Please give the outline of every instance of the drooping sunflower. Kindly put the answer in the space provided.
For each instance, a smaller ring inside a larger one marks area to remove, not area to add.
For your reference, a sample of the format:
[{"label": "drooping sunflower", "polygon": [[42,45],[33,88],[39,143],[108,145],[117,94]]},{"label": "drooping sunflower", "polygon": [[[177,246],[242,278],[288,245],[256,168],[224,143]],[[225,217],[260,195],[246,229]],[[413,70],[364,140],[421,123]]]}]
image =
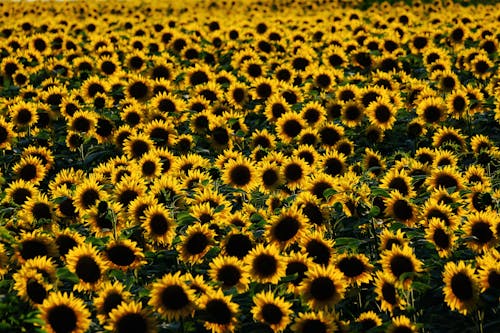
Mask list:
[{"label": "drooping sunflower", "polygon": [[335,266],[342,272],[346,279],[349,285],[355,284],[359,285],[363,283],[368,283],[372,278],[371,272],[373,269],[373,265],[370,263],[368,258],[363,254],[347,254],[345,253],[338,256],[335,260]]},{"label": "drooping sunflower", "polygon": [[163,244],[171,244],[172,240],[175,235],[175,225],[173,220],[171,216],[171,212],[162,204],[154,204],[144,208],[142,226],[147,232],[150,238],[154,243]]},{"label": "drooping sunflower", "polygon": [[177,247],[180,257],[184,262],[195,263],[202,261],[203,258],[211,248],[214,240],[215,234],[213,230],[209,229],[209,225],[203,225],[199,223],[196,223],[189,226],[186,230],[185,235],[180,236],[180,242]]},{"label": "drooping sunflower", "polygon": [[393,277],[388,274],[384,272],[378,271],[374,280],[376,298],[380,302],[380,306],[383,311],[389,311],[391,314],[397,308],[404,308],[406,304],[404,300],[400,297],[398,288],[394,281]]},{"label": "drooping sunflower", "polygon": [[271,244],[266,246],[259,244],[251,250],[245,258],[245,262],[248,266],[251,280],[261,283],[266,283],[277,284],[281,277],[285,276],[285,262],[281,255],[279,250],[276,246]]},{"label": "drooping sunflower", "polygon": [[386,166],[385,159],[377,152],[370,148],[366,148],[365,153],[363,159],[363,167],[370,172],[373,176],[377,177],[378,176],[384,171]]},{"label": "drooping sunflower", "polygon": [[255,169],[251,162],[246,158],[242,157],[238,157],[229,161],[224,165],[222,179],[224,183],[243,190],[248,191],[254,188],[257,184],[255,174],[256,174]]},{"label": "drooping sunflower", "polygon": [[356,323],[358,323],[360,327],[360,331],[362,332],[366,332],[382,325],[382,321],[381,319],[375,312],[371,311],[367,311],[362,313],[356,318]]},{"label": "drooping sunflower", "polygon": [[125,287],[122,283],[118,281],[112,282],[105,282],[99,290],[93,301],[97,312],[97,317],[100,323],[103,325],[109,320],[109,314],[123,302],[126,302],[131,297],[131,293],[125,289]]},{"label": "drooping sunflower", "polygon": [[51,333],[69,332],[76,333],[83,333],[87,331],[91,323],[89,310],[85,307],[85,303],[80,299],[76,297],[71,293],[51,292],[39,307],[40,313],[40,317],[44,323],[44,329]]},{"label": "drooping sunflower", "polygon": [[331,308],[341,300],[343,299],[347,285],[342,272],[332,265],[327,266],[315,265],[308,270],[299,290],[304,299],[311,308],[317,310]]},{"label": "drooping sunflower", "polygon": [[426,230],[426,239],[434,245],[440,257],[447,257],[451,255],[455,244],[456,237],[454,234],[452,229],[445,224],[441,219],[433,217],[429,220],[428,224],[428,228]]},{"label": "drooping sunflower", "polygon": [[195,296],[194,291],[182,280],[180,271],[173,274],[165,274],[162,278],[155,281],[152,285],[151,297],[149,301],[149,305],[156,309],[159,313],[170,321],[188,317],[194,315],[195,305]]},{"label": "drooping sunflower", "polygon": [[249,280],[249,275],[247,265],[242,265],[241,261],[237,257],[221,255],[213,259],[209,266],[208,273],[211,279],[219,284],[222,289],[236,288],[237,291],[241,293],[245,292],[248,288]]},{"label": "drooping sunflower", "polygon": [[115,333],[127,333],[131,332],[138,333],[153,333],[157,332],[157,328],[153,318],[149,311],[143,308],[142,302],[130,301],[121,303],[109,313],[109,323],[105,327],[106,329]]},{"label": "drooping sunflower", "polygon": [[412,248],[406,245],[402,246],[394,246],[389,250],[384,251],[381,255],[380,261],[384,272],[393,278],[395,284],[404,288],[407,289],[411,286],[412,280],[414,275],[420,273],[422,270],[422,263],[415,255]]},{"label": "drooping sunflower", "polygon": [[334,320],[330,314],[326,312],[322,311],[315,311],[313,312],[301,313],[295,318],[294,323],[291,328],[294,333],[314,333],[319,332],[330,333],[337,332],[338,328]]},{"label": "drooping sunflower", "polygon": [[443,149],[437,149],[435,153],[434,160],[431,166],[434,169],[443,168],[441,167],[447,166],[456,167],[458,163],[458,159],[457,157],[452,151]]},{"label": "drooping sunflower", "polygon": [[237,316],[239,309],[239,305],[232,301],[232,295],[224,295],[221,289],[217,289],[216,291],[208,290],[208,292],[200,297],[197,302],[200,312],[200,316],[204,321],[204,327],[214,333],[222,333],[234,331],[236,325],[238,321]]},{"label": "drooping sunflower", "polygon": [[453,310],[456,310],[465,315],[474,310],[479,299],[479,281],[471,265],[466,265],[464,261],[459,261],[458,264],[454,262],[449,262],[445,265],[443,273],[443,281],[445,285],[443,289],[446,304]]},{"label": "drooping sunflower", "polygon": [[66,260],[68,269],[77,275],[80,280],[78,284],[74,285],[74,290],[82,291],[97,290],[102,282],[105,278],[105,273],[107,270],[109,265],[94,246],[88,243],[83,243],[69,250],[66,256]]},{"label": "drooping sunflower", "polygon": [[292,312],[291,308],[292,304],[286,301],[283,297],[275,296],[272,291],[263,291],[253,296],[253,301],[254,305],[251,311],[255,320],[265,324],[271,328],[273,332],[280,332],[286,329],[286,328],[291,321],[290,316]]}]

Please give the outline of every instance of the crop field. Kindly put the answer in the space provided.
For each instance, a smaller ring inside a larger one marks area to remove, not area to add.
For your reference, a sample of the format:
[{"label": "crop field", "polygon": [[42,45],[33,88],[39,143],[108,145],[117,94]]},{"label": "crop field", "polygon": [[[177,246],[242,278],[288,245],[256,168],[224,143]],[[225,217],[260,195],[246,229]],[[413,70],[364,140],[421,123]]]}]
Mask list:
[{"label": "crop field", "polygon": [[122,333],[227,333],[439,332],[496,333],[500,331],[500,80],[500,5],[442,2],[380,2],[327,0],[139,1],[37,1],[0,2],[0,275],[0,332],[57,333],[111,332]]}]

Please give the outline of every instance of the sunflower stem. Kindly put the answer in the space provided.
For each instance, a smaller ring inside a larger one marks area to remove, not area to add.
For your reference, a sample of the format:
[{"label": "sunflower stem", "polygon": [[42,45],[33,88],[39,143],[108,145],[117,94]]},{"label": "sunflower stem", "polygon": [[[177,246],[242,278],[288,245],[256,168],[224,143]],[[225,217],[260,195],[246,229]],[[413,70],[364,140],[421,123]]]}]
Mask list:
[{"label": "sunflower stem", "polygon": [[478,331],[479,333],[483,333],[484,331],[483,326],[484,312],[480,310],[477,310],[477,316],[478,322],[477,320],[478,327]]}]

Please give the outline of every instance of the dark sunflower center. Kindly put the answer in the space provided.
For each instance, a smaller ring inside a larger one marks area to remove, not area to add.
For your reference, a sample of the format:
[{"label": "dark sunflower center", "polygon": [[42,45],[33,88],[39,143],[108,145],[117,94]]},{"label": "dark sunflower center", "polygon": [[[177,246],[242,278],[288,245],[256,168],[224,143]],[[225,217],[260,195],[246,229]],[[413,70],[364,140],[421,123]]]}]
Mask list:
[{"label": "dark sunflower center", "polygon": [[16,118],[18,124],[22,125],[26,125],[32,120],[33,116],[32,112],[30,110],[26,109],[22,109],[18,111]]},{"label": "dark sunflower center", "polygon": [[419,50],[424,48],[428,43],[428,42],[427,38],[423,37],[416,37],[415,39],[414,37],[413,43],[414,47]]},{"label": "dark sunflower center", "polygon": [[266,254],[262,254],[257,256],[254,260],[253,264],[254,268],[258,275],[262,277],[268,277],[272,276],[276,273],[278,265],[276,258],[274,256]]},{"label": "dark sunflower center", "polygon": [[236,267],[232,265],[225,265],[218,270],[217,275],[217,279],[222,282],[225,287],[231,287],[235,285],[239,282],[241,277],[241,273],[239,269]]},{"label": "dark sunflower center", "polygon": [[300,164],[296,163],[291,163],[287,165],[286,166],[284,170],[284,174],[287,180],[292,181],[296,181],[300,180],[303,176],[303,170]]},{"label": "dark sunflower center", "polygon": [[430,123],[434,123],[440,120],[442,115],[442,110],[438,107],[433,105],[429,105],[431,106],[426,107],[423,114],[426,121]]},{"label": "dark sunflower center", "polygon": [[149,145],[146,141],[140,140],[134,140],[131,145],[131,149],[132,157],[135,158],[139,158],[143,155],[149,151]]},{"label": "dark sunflower center", "polygon": [[280,103],[276,103],[272,105],[271,110],[272,116],[275,118],[280,118],[286,111],[285,107]]},{"label": "dark sunflower center", "polygon": [[316,83],[319,87],[323,88],[327,88],[332,82],[331,77],[326,74],[320,74],[316,79]]},{"label": "dark sunflower center", "polygon": [[384,123],[388,122],[392,114],[391,113],[389,109],[386,105],[379,105],[375,110],[375,117],[379,122]]},{"label": "dark sunflower center", "polygon": [[496,271],[492,271],[488,274],[488,278],[487,279],[489,287],[492,288],[500,289],[500,274]]},{"label": "dark sunflower center", "polygon": [[393,204],[393,210],[395,218],[403,221],[410,220],[413,216],[413,212],[412,208],[406,200],[400,199]]},{"label": "dark sunflower center", "polygon": [[202,253],[205,249],[209,243],[207,238],[205,234],[201,233],[196,233],[192,235],[191,235],[187,241],[186,248],[188,252],[192,255],[196,255]]},{"label": "dark sunflower center", "polygon": [[318,319],[308,319],[303,322],[301,332],[304,333],[326,333],[327,331],[327,327],[325,323]]},{"label": "dark sunflower center", "polygon": [[344,169],[344,165],[340,159],[336,158],[330,158],[325,161],[324,167],[325,165],[325,173],[332,176],[340,175],[343,171]]},{"label": "dark sunflower center", "polygon": [[349,105],[345,110],[345,116],[348,121],[355,121],[359,119],[362,114],[362,113],[359,107],[355,105]]},{"label": "dark sunflower center", "polygon": [[392,328],[391,332],[398,333],[412,333],[415,331],[412,328],[405,325],[399,325]]},{"label": "dark sunflower center", "polygon": [[294,284],[292,285],[298,286],[302,281],[305,277],[305,273],[306,273],[308,269],[307,265],[302,262],[296,261],[292,261],[287,264],[286,270],[286,274],[287,276],[297,274],[297,276],[294,280],[290,281]]},{"label": "dark sunflower center", "polygon": [[339,95],[339,99],[344,102],[347,102],[354,99],[356,97],[354,92],[351,90],[342,90]]},{"label": "dark sunflower center", "polygon": [[436,229],[434,233],[432,238],[434,242],[437,246],[438,247],[442,249],[448,249],[450,245],[450,238],[448,234],[442,229],[438,228],[440,229]]},{"label": "dark sunflower center", "polygon": [[190,84],[193,86],[198,85],[209,82],[209,78],[207,74],[203,71],[196,71],[192,73],[190,77]]},{"label": "dark sunflower center", "polygon": [[304,117],[307,122],[307,123],[311,125],[317,123],[320,118],[320,113],[318,110],[314,109],[307,109],[304,113]]},{"label": "dark sunflower center", "polygon": [[299,121],[298,121],[294,119],[290,119],[283,124],[283,130],[285,134],[286,135],[291,138],[293,138],[300,134],[302,130],[302,126]]},{"label": "dark sunflower center", "polygon": [[136,190],[130,189],[126,189],[119,194],[118,198],[118,202],[122,204],[122,206],[126,208],[130,203],[131,202],[139,196],[139,195]]},{"label": "dark sunflower center", "polygon": [[407,196],[409,193],[409,188],[407,183],[404,178],[399,177],[395,177],[389,182],[388,186],[389,188],[397,190],[404,196]]},{"label": "dark sunflower center", "polygon": [[241,234],[234,234],[229,236],[227,240],[225,248],[226,252],[229,256],[233,256],[242,259],[251,251],[252,247],[252,243],[248,236]]},{"label": "dark sunflower center", "polygon": [[116,292],[110,292],[105,298],[103,304],[103,311],[105,314],[109,314],[112,310],[116,308],[122,303],[123,299],[122,295],[120,293]]},{"label": "dark sunflower center", "polygon": [[113,124],[108,120],[103,118],[99,118],[97,122],[96,131],[97,134],[105,138],[110,136],[113,130]]},{"label": "dark sunflower center", "polygon": [[147,333],[149,329],[148,328],[148,323],[146,318],[142,314],[138,313],[127,313],[118,319],[115,325],[115,329],[117,333]]},{"label": "dark sunflower center", "polygon": [[443,186],[441,187],[447,188],[456,187],[458,186],[458,182],[456,178],[449,174],[440,174],[436,179],[436,187]]},{"label": "dark sunflower center", "polygon": [[273,235],[277,240],[281,242],[285,242],[291,239],[296,235],[300,228],[300,223],[295,217],[289,216],[284,216],[277,222],[273,229]]},{"label": "dark sunflower center", "polygon": [[66,305],[58,305],[50,309],[48,313],[47,320],[54,332],[59,333],[69,333],[74,331],[77,327],[77,317],[74,310],[70,307]]},{"label": "dark sunflower center", "polygon": [[97,200],[99,197],[99,192],[94,189],[87,189],[82,193],[81,198],[81,202],[84,209],[87,209],[94,205]]},{"label": "dark sunflower center", "polygon": [[332,188],[331,184],[330,184],[327,182],[320,181],[315,183],[314,184],[311,191],[318,199],[325,199],[324,192],[326,190]]},{"label": "dark sunflower center", "polygon": [[251,180],[251,174],[250,170],[247,166],[243,165],[237,165],[231,170],[229,174],[231,182],[238,186],[244,186],[248,184]]},{"label": "dark sunflower center", "polygon": [[463,272],[459,272],[452,277],[451,282],[451,288],[454,295],[461,301],[467,301],[472,299],[474,294],[474,289],[473,284],[470,278],[467,274]]},{"label": "dark sunflower center", "polygon": [[482,60],[480,60],[475,64],[475,68],[478,73],[481,74],[485,73],[489,70],[489,66],[487,62]]},{"label": "dark sunflower center", "polygon": [[326,301],[330,299],[335,296],[336,292],[336,287],[334,283],[330,278],[326,277],[319,277],[314,279],[311,283],[310,288],[310,293],[313,298],[319,301]]},{"label": "dark sunflower center", "polygon": [[150,225],[152,233],[156,235],[163,235],[167,232],[169,228],[169,224],[167,218],[162,214],[155,214],[151,217],[150,221]]},{"label": "dark sunflower center", "polygon": [[328,146],[332,146],[336,144],[340,139],[341,137],[338,131],[334,128],[329,127],[325,127],[319,131],[319,135],[322,143]]},{"label": "dark sunflower center", "polygon": [[215,324],[224,325],[228,325],[231,321],[232,317],[232,313],[230,309],[227,304],[223,300],[217,299],[213,299],[206,304],[205,311],[207,315],[207,321]]},{"label": "dark sunflower center", "polygon": [[37,256],[44,256],[48,255],[48,251],[47,247],[43,242],[39,240],[33,239],[34,240],[29,240],[23,241],[21,246],[20,253],[23,259],[27,260],[30,259],[34,258]]},{"label": "dark sunflower center", "polygon": [[129,246],[119,244],[109,248],[106,252],[108,259],[116,265],[125,267],[133,263],[136,258],[133,250]]},{"label": "dark sunflower center", "polygon": [[493,233],[490,227],[490,224],[486,222],[478,221],[480,222],[476,222],[472,225],[471,232],[472,236],[478,238],[474,241],[480,244],[485,244],[489,242],[493,239]]},{"label": "dark sunflower center", "polygon": [[65,256],[69,251],[70,250],[77,245],[77,243],[74,238],[71,237],[66,235],[62,235],[56,238],[56,244],[58,248],[59,253],[61,256]]},{"label": "dark sunflower center", "polygon": [[87,132],[89,131],[91,126],[91,122],[86,117],[80,116],[82,117],[76,117],[73,121],[73,127],[75,131],[80,132]]},{"label": "dark sunflower center", "polygon": [[302,208],[303,213],[304,213],[311,223],[315,224],[316,225],[322,225],[325,223],[325,219],[321,210],[318,206],[312,203],[306,203]]},{"label": "dark sunflower center", "polygon": [[220,145],[227,145],[230,139],[227,129],[222,127],[216,127],[212,132],[212,137],[215,142],[216,143]]},{"label": "dark sunflower center", "polygon": [[22,188],[18,188],[14,190],[11,196],[12,196],[12,198],[13,202],[19,205],[22,205],[27,199],[31,197],[32,193],[28,189]]},{"label": "dark sunflower center", "polygon": [[47,296],[47,292],[44,286],[36,281],[37,280],[31,280],[27,282],[26,287],[26,291],[29,298],[36,304],[41,304],[46,297]]},{"label": "dark sunflower center", "polygon": [[0,126],[0,144],[6,142],[8,138],[8,134],[9,134],[7,130],[4,126]]},{"label": "dark sunflower center", "polygon": [[331,257],[331,253],[329,248],[327,245],[320,241],[316,240],[312,240],[308,242],[306,246],[306,250],[309,256],[313,258],[313,262],[317,263],[318,264],[327,265],[329,262]]},{"label": "dark sunflower center", "polygon": [[394,275],[398,278],[403,274],[406,273],[410,273],[414,272],[414,266],[412,260],[406,256],[402,255],[395,255],[390,261],[390,269]]},{"label": "dark sunflower center", "polygon": [[166,287],[165,287],[161,293],[161,302],[163,307],[168,310],[175,311],[180,310],[184,308],[190,304],[188,296],[182,287],[178,285],[171,285]]},{"label": "dark sunflower center", "polygon": [[258,85],[256,91],[259,98],[268,98],[272,93],[272,88],[269,84],[265,83]]},{"label": "dark sunflower center", "polygon": [[274,304],[268,303],[263,306],[262,305],[261,313],[264,320],[264,321],[270,325],[275,325],[280,323],[283,317],[283,313],[280,308],[276,305]]},{"label": "dark sunflower center", "polygon": [[37,174],[37,169],[36,165],[32,164],[27,164],[23,166],[22,166],[19,171],[19,177],[24,180],[27,181],[29,181],[36,178]]},{"label": "dark sunflower center", "polygon": [[78,259],[75,269],[75,272],[82,281],[89,283],[95,283],[100,279],[101,275],[101,270],[95,259],[89,256],[83,256]]},{"label": "dark sunflower center", "polygon": [[149,176],[153,176],[157,170],[156,165],[153,161],[145,161],[142,166],[142,171],[144,175]]},{"label": "dark sunflower center", "polygon": [[365,270],[365,266],[362,261],[357,258],[353,257],[347,257],[343,259],[337,264],[337,265],[340,270],[345,276],[349,278],[353,278],[358,276],[362,274]]},{"label": "dark sunflower center", "polygon": [[132,97],[138,100],[140,100],[146,98],[149,92],[149,89],[147,85],[143,82],[138,81],[140,82],[134,82],[129,88],[129,92]]},{"label": "dark sunflower center", "polygon": [[50,206],[45,203],[35,203],[35,204],[32,209],[33,216],[36,220],[43,219],[49,219],[53,216],[51,214],[51,210]]},{"label": "dark sunflower center", "polygon": [[271,169],[267,169],[269,170],[264,171],[262,175],[262,180],[265,186],[269,187],[274,185],[278,182],[279,178],[277,173],[276,170]]}]

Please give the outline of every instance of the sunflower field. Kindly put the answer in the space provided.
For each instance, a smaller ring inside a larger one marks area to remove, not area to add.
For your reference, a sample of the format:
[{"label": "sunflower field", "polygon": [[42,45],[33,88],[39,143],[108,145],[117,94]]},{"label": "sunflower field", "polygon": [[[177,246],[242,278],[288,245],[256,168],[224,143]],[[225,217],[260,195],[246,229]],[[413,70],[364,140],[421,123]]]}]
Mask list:
[{"label": "sunflower field", "polygon": [[132,333],[214,332],[277,333],[390,332],[500,332],[500,5],[445,1],[380,2],[329,0],[292,0],[78,1],[0,2],[0,274],[0,332],[66,333],[101,332]]}]

